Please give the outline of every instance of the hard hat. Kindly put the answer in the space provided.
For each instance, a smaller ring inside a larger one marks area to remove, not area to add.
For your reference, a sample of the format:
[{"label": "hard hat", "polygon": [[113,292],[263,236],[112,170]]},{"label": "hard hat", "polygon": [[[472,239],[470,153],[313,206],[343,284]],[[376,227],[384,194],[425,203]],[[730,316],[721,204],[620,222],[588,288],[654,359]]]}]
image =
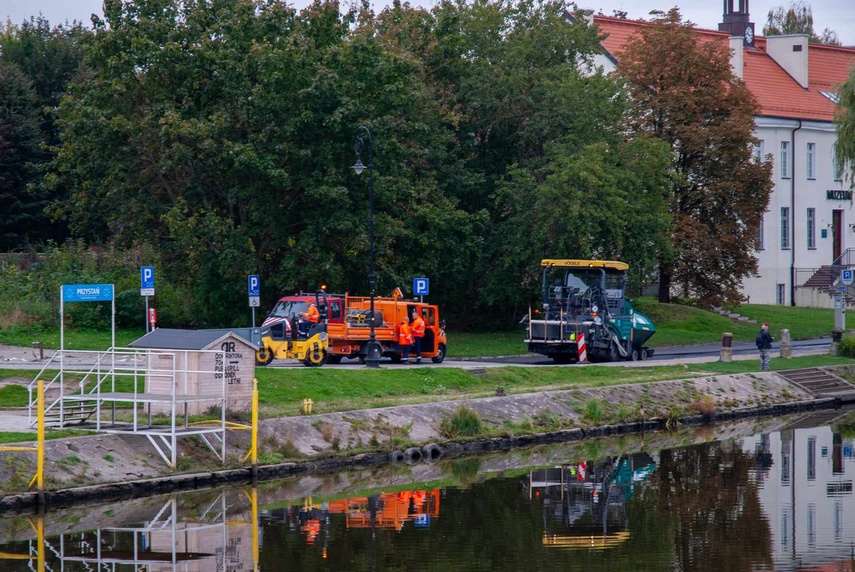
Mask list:
[{"label": "hard hat", "polygon": [[309,305],[313,307],[317,305],[313,302]]}]

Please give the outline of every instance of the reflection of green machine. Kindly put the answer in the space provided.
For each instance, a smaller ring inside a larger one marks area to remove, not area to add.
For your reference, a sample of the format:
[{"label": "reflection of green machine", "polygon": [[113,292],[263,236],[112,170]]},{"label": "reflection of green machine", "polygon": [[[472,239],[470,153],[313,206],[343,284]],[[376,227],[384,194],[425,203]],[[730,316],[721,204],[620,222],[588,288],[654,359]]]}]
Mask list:
[{"label": "reflection of green machine", "polygon": [[561,260],[545,259],[540,263],[543,268],[542,307],[529,315],[525,341],[530,351],[548,356],[558,363],[572,363],[586,358],[591,361],[644,360],[653,354],[653,350],[643,346],[655,332],[654,324],[644,315],[634,311],[630,300],[625,297],[626,273],[628,265],[624,262],[592,260]]},{"label": "reflection of green machine", "polygon": [[529,475],[529,495],[543,503],[544,521],[543,545],[565,550],[611,548],[628,540],[631,536],[626,505],[631,497],[636,483],[646,480],[656,467],[654,460],[644,452],[593,462],[583,462],[532,471]]}]

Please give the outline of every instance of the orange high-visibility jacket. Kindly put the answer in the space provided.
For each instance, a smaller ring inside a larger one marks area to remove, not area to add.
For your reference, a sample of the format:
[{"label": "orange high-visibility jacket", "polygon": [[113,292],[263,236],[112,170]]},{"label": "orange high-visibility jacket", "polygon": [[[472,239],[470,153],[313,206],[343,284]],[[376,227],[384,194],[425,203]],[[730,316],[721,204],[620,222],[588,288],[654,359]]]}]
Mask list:
[{"label": "orange high-visibility jacket", "polygon": [[320,313],[316,306],[310,306],[306,314],[306,318],[308,322],[316,323],[319,321]]},{"label": "orange high-visibility jacket", "polygon": [[399,337],[399,344],[403,346],[406,345],[412,345],[413,341],[413,336],[410,327],[406,321],[403,321],[400,326]]},{"label": "orange high-visibility jacket", "polygon": [[417,316],[413,321],[411,325],[412,333],[413,336],[419,338],[424,337],[425,333],[426,325],[424,321],[421,317]]}]

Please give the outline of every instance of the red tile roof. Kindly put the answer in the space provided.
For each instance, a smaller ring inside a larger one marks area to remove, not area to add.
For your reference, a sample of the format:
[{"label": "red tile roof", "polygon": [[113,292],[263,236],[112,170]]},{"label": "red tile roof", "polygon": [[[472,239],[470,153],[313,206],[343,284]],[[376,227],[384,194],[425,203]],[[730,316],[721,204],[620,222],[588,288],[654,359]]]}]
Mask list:
[{"label": "red tile roof", "polygon": [[[808,88],[804,89],[765,52],[766,42],[764,37],[757,36],[754,43],[755,49],[744,49],[743,79],[759,103],[761,116],[824,121],[833,121],[836,105],[819,91],[835,92],[837,86],[847,79],[849,72],[855,65],[855,48],[843,48],[826,46],[818,44],[808,44]],[[640,21],[618,19],[595,14],[594,22],[607,37],[602,43],[603,48],[616,60],[631,35],[648,24]],[[729,33],[712,30],[696,29],[700,40],[707,41],[719,41],[728,44]]]}]

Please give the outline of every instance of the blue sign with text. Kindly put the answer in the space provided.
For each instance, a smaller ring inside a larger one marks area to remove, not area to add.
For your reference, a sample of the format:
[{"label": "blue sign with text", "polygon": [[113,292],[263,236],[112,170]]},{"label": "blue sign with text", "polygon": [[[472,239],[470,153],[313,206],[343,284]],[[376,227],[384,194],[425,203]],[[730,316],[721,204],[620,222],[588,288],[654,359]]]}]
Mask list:
[{"label": "blue sign with text", "polygon": [[421,296],[428,295],[429,291],[429,278],[414,278],[413,287],[414,295]]},{"label": "blue sign with text", "polygon": [[255,297],[260,296],[260,281],[258,275],[248,275],[248,295],[251,297]]},{"label": "blue sign with text", "polygon": [[77,284],[75,285],[62,285],[62,296],[64,302],[82,302],[105,301],[112,301],[114,297],[114,284]]}]

